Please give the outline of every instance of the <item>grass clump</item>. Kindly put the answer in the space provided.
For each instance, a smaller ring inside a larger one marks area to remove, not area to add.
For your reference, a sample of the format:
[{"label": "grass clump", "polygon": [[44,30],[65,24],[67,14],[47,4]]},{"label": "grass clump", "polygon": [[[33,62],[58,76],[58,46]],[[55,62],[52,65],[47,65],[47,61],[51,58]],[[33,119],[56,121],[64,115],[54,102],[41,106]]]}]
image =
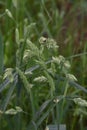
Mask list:
[{"label": "grass clump", "polygon": [[[3,38],[5,43],[4,48],[4,53],[3,50],[2,40],[1,38],[0,65],[0,70],[1,80],[0,89],[0,93],[2,93],[0,103],[0,129],[4,129],[8,130],[13,128],[17,130],[31,129],[36,130],[44,129],[48,124],[59,124],[64,123],[67,125],[67,129],[71,130],[75,130],[77,126],[83,130],[84,126],[83,122],[86,115],[87,115],[86,110],[87,103],[85,99],[85,95],[87,92],[86,88],[83,87],[76,82],[81,79],[79,79],[77,73],[75,78],[74,73],[75,73],[74,68],[74,63],[73,58],[77,57],[82,56],[82,60],[83,68],[85,68],[86,62],[86,58],[83,53],[79,54],[73,55],[67,58],[62,55],[65,54],[65,56],[75,51],[71,51],[72,44],[75,40],[71,37],[72,29],[70,25],[68,31],[67,29],[66,34],[62,35],[62,30],[65,23],[63,21],[65,17],[66,9],[57,11],[57,2],[50,1],[50,5],[46,5],[47,1],[43,0],[40,7],[34,9],[37,13],[34,18],[30,15],[27,9],[28,5],[24,8],[28,1],[26,0],[22,2],[19,0],[19,2],[15,1],[10,2],[5,5],[1,5],[7,7],[0,18],[4,17],[7,23],[2,33],[7,34]],[[62,45],[63,48],[61,50],[61,45],[58,45],[58,40],[62,40],[60,39],[63,38],[64,45],[69,42],[70,43],[66,51]],[[34,2],[34,5],[32,5],[32,1],[30,0],[31,6],[38,6],[39,2]],[[48,35],[42,33],[45,29]],[[5,59],[3,64],[3,52]],[[55,37],[58,36],[55,40],[51,37]],[[31,14],[34,14],[33,10],[31,10]],[[84,48],[84,52],[86,51],[86,45]],[[83,86],[85,82],[83,78]],[[56,7],[56,10],[52,12]],[[57,24],[57,20],[60,22]],[[48,10],[46,8],[49,6]],[[83,92],[85,93],[83,97]],[[76,126],[76,121],[78,123]],[[78,125],[80,121],[80,126]],[[52,19],[53,16],[54,22]],[[84,109],[84,112],[81,110]],[[5,70],[4,72],[3,67]],[[37,11],[40,10],[40,12]],[[8,30],[8,32],[5,31]]]}]

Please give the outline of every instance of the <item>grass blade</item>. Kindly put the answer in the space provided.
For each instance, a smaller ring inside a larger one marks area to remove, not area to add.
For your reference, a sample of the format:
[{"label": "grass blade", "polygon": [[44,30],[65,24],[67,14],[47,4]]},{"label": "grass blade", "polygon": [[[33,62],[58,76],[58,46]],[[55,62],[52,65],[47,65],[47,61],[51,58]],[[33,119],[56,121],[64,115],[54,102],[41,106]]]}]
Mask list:
[{"label": "grass blade", "polygon": [[46,101],[42,104],[40,108],[37,112],[35,118],[36,119],[41,115],[44,110],[49,104],[51,101],[52,100],[48,100]]},{"label": "grass blade", "polygon": [[[10,81],[7,77],[2,84],[0,86],[0,92],[2,92],[7,86],[8,85],[10,84]],[[18,77],[16,72],[15,74],[14,72],[14,81],[17,82],[17,77]]]},{"label": "grass blade", "polygon": [[4,60],[3,51],[3,47],[2,36],[0,32],[0,74],[4,73],[3,72],[3,58]]},{"label": "grass blade", "polygon": [[10,88],[7,94],[5,99],[4,100],[2,105],[1,106],[1,110],[5,111],[9,102],[10,99],[14,90],[16,83],[15,81],[14,83],[12,83]]}]

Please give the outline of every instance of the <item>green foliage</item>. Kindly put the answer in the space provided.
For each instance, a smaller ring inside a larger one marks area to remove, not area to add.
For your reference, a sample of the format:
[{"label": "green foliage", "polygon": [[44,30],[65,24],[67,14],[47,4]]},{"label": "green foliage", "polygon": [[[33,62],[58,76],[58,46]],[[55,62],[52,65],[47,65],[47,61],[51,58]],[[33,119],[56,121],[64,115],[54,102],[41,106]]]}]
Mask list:
[{"label": "green foliage", "polygon": [[[87,46],[85,45],[82,53],[74,55],[74,51],[72,50],[72,46],[74,46],[75,39],[78,34],[76,33],[80,30],[78,26],[75,28],[75,33],[73,33],[74,28],[73,24],[76,21],[70,20],[71,23],[65,33],[62,30],[67,27],[68,22],[70,22],[66,20],[72,16],[74,20],[74,15],[69,16],[74,13],[74,11],[78,5],[79,2],[73,2],[73,7],[70,13],[66,15],[67,9],[64,7],[60,9],[57,6],[65,5],[69,2],[59,1],[52,1],[45,0],[37,1],[25,0],[21,1],[13,0],[8,0],[4,2],[0,2],[0,9],[2,6],[2,14],[0,15],[0,19],[5,22],[1,22],[3,28],[2,31],[2,35],[0,38],[0,75],[2,78],[2,82],[0,85],[0,91],[1,95],[0,104],[0,129],[6,130],[13,129],[13,125],[15,130],[30,130],[28,129],[37,130],[43,129],[49,124],[56,124],[64,123],[68,126],[73,125],[68,130],[75,130],[75,123],[80,122],[80,126],[81,130],[83,130],[83,124],[84,118],[87,114],[86,110],[87,104],[86,99],[87,89],[75,82],[78,82],[82,83],[82,85],[86,86],[86,82],[85,78],[87,77],[85,72],[87,63],[86,56],[86,52]],[[79,6],[83,11],[81,12],[86,12],[86,8],[82,1]],[[4,61],[5,70],[3,72],[3,59]],[[43,31],[47,31],[47,35],[42,33]],[[79,61],[73,59],[79,57]],[[3,54],[3,45],[4,47],[4,57]],[[79,46],[82,41],[82,39],[79,43]],[[79,26],[84,25],[80,23]],[[2,37],[3,35],[3,43],[2,41]],[[69,57],[63,57],[69,55]],[[75,73],[76,77],[73,75]],[[80,118],[78,121],[78,116]],[[80,61],[82,64],[81,66]],[[85,10],[83,8],[85,7]]]},{"label": "green foliage", "polygon": [[2,36],[0,32],[0,76],[3,72],[3,62],[4,55],[3,52],[4,54],[3,50],[4,51],[3,47]]}]

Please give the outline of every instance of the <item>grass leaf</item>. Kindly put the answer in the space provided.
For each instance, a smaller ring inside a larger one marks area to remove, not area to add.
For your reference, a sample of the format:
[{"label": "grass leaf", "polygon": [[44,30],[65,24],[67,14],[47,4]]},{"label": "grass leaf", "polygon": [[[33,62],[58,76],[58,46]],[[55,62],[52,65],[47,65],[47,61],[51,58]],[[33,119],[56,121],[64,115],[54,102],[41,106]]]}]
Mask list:
[{"label": "grass leaf", "polygon": [[3,45],[2,36],[0,32],[0,74],[4,73],[3,72],[3,62],[4,58],[3,49]]},{"label": "grass leaf", "polygon": [[10,100],[15,87],[16,83],[15,81],[14,83],[12,83],[8,92],[1,106],[1,110],[5,111]]}]

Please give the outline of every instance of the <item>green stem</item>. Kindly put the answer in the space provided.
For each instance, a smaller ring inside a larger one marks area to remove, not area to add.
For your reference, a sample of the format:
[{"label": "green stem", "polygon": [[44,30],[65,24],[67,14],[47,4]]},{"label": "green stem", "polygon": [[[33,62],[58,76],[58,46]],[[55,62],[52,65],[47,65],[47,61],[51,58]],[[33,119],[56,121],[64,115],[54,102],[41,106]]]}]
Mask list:
[{"label": "green stem", "polygon": [[32,90],[30,90],[30,98],[32,110],[32,116],[34,120],[35,114],[35,107],[33,97]]},{"label": "green stem", "polygon": [[[65,97],[63,100],[61,113],[60,121],[61,123],[62,119],[64,108],[63,110],[65,102]],[[63,96],[66,97],[69,85],[68,86],[68,81],[66,81],[65,89],[64,94]]]}]

